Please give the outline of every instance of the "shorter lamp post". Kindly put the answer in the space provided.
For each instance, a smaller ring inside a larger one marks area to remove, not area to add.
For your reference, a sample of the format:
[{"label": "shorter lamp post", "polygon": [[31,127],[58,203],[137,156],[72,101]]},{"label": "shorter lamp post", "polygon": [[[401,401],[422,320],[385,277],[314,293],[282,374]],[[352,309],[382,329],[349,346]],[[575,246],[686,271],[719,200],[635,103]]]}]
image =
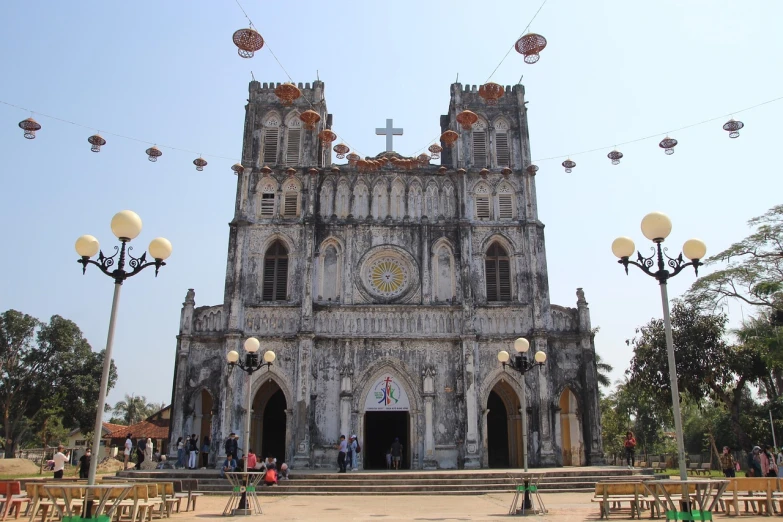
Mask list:
[{"label": "shorter lamp post", "polygon": [[[545,363],[547,356],[545,352],[539,350],[534,355],[533,360],[529,360],[527,354],[530,347],[528,340],[520,337],[514,341],[514,348],[516,353],[512,361],[510,355],[507,351],[503,350],[498,353],[497,358],[502,363],[504,371],[507,365],[508,366],[520,373],[523,377],[521,397],[522,442],[524,472],[528,473],[528,443],[526,383],[524,377],[527,372],[535,367],[539,368]],[[529,494],[529,482],[526,478],[525,482],[524,509],[529,510],[532,506]]]},{"label": "shorter lamp post", "polygon": [[[629,237],[618,237],[612,244],[612,251],[624,267],[627,275],[629,265],[633,265],[659,282],[663,309],[670,382],[678,452],[680,479],[687,482],[687,474],[676,367],[667,288],[668,279],[677,275],[685,268],[692,266],[698,277],[698,267],[704,264],[700,261],[706,254],[706,244],[698,239],[689,239],[684,243],[681,254],[674,258],[670,257],[666,254],[667,249],[660,246],[671,232],[672,226],[671,220],[664,213],[654,212],[646,215],[641,221],[642,234],[656,245],[650,248],[654,252],[648,257],[643,257],[639,251],[635,261],[630,259],[636,250],[634,242]],[[683,255],[692,261],[685,263]],[[667,270],[667,265],[672,271]]]},{"label": "shorter lamp post", "polygon": [[[172,252],[172,245],[167,239],[160,237],[152,239],[147,250],[154,261],[147,261],[147,252],[137,258],[130,254],[134,247],[126,245],[140,234],[142,227],[141,218],[133,211],[125,210],[114,215],[111,221],[111,230],[121,242],[121,247],[115,246],[113,255],[108,257],[104,255],[96,238],[90,235],[79,236],[75,244],[75,249],[80,257],[77,261],[82,265],[84,274],[89,264],[95,265],[106,275],[112,278],[115,283],[108,334],[104,356],[92,446],[94,454],[90,461],[88,477],[88,485],[94,485],[97,465],[100,460],[100,443],[102,432],[102,419],[107,392],[112,357],[111,356],[120,291],[124,281],[151,266],[155,266],[155,276]],[[126,255],[128,264],[131,270],[125,271]],[[98,253],[97,261],[90,259]]]},{"label": "shorter lamp post", "polygon": [[[234,350],[229,351],[227,355],[227,360],[229,367],[229,373],[233,372],[234,368],[238,367],[248,375],[247,386],[246,421],[244,443],[244,472],[248,473],[248,454],[250,434],[252,402],[251,389],[251,375],[265,366],[270,369],[277,355],[271,350],[265,352],[261,361],[258,353],[260,346],[260,341],[254,337],[250,337],[245,341],[244,346],[245,354],[244,361],[240,360],[240,356],[238,352]],[[243,491],[236,514],[251,515],[246,496],[246,487]],[[245,476],[245,487],[247,484],[247,476]]]}]

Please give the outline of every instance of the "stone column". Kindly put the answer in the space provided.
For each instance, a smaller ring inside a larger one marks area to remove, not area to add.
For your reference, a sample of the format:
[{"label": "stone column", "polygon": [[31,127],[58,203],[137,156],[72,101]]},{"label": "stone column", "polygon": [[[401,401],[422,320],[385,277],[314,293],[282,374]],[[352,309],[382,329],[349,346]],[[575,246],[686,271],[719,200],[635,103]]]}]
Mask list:
[{"label": "stone column", "polygon": [[582,349],[583,385],[582,403],[584,407],[582,414],[584,446],[588,465],[597,465],[605,463],[602,442],[602,437],[601,433],[599,393],[595,356],[594,335],[591,325],[590,311],[582,288],[577,288],[577,306],[579,321],[580,344]]},{"label": "stone column", "polygon": [[[551,402],[550,397],[550,392],[551,380],[548,366],[554,363],[554,356],[547,363],[540,367],[539,371],[534,373],[534,379],[537,379],[539,397],[538,398],[539,406],[538,410],[540,431],[540,445],[539,466],[552,466],[556,465],[556,460],[554,452]],[[547,340],[545,332],[534,332],[534,343],[532,351],[534,353],[540,350],[547,353]]]},{"label": "stone column", "polygon": [[476,354],[477,348],[477,343],[474,336],[463,337],[462,347],[464,390],[464,397],[467,415],[467,423],[465,447],[465,460],[464,464],[466,469],[480,468],[479,436],[478,415],[478,386],[477,382],[478,366]]},{"label": "stone column", "polygon": [[353,396],[352,382],[353,372],[353,365],[347,361],[340,369],[341,381],[340,404],[340,434],[337,434],[338,440],[340,435],[350,436],[351,422],[351,404]]},{"label": "stone column", "polygon": [[170,415],[170,429],[169,456],[176,457],[177,451],[176,439],[183,433],[184,411],[184,403],[186,396],[188,361],[190,349],[191,335],[193,331],[193,317],[195,305],[195,293],[193,289],[189,289],[181,311],[180,332],[177,338],[177,351],[175,363],[175,375],[172,393],[172,407]]},{"label": "stone column", "polygon": [[310,385],[312,352],[313,348],[313,336],[309,335],[299,338],[298,355],[296,395],[296,403],[293,409],[295,413],[295,429],[294,442],[296,446],[293,464],[298,468],[309,467],[309,449],[310,445],[309,430]]},{"label": "stone column", "polygon": [[425,425],[424,450],[423,469],[437,469],[437,460],[434,453],[435,446],[433,424],[434,420],[433,415],[433,405],[435,396],[434,387],[434,379],[436,372],[434,366],[427,366],[422,373],[423,381],[423,395],[425,406]]}]

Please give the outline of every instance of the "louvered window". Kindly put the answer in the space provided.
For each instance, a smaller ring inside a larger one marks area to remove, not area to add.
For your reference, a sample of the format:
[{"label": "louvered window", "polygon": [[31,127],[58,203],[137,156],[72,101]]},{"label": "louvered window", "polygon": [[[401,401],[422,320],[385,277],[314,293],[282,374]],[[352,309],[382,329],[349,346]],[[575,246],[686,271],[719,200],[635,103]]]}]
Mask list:
[{"label": "louvered window", "polygon": [[497,167],[510,167],[510,155],[508,138],[508,134],[505,132],[496,132],[496,151]]},{"label": "louvered window", "polygon": [[283,301],[287,299],[288,252],[281,242],[277,241],[270,246],[265,255],[264,260],[263,283],[262,297],[263,301]]},{"label": "louvered window", "polygon": [[286,192],[284,195],[284,199],[283,216],[288,217],[294,217],[298,216],[298,200],[299,192]]},{"label": "louvered window", "polygon": [[485,260],[486,293],[487,301],[511,301],[510,267],[510,260],[505,250],[498,243],[493,243],[488,250]]},{"label": "louvered window", "polygon": [[273,217],[274,213],[275,195],[274,193],[262,193],[261,200],[260,217]]},{"label": "louvered window", "polygon": [[472,134],[473,142],[473,154],[474,166],[483,168],[487,166],[487,135],[485,130],[474,130]]},{"label": "louvered window", "polygon": [[267,127],[264,132],[264,142],[263,163],[266,165],[273,165],[277,164],[278,141],[279,131],[278,127]]},{"label": "louvered window", "polygon": [[476,205],[476,215],[477,219],[489,219],[490,215],[490,202],[489,195],[476,195],[475,199]]},{"label": "louvered window", "polygon": [[288,138],[286,152],[286,158],[285,165],[299,165],[299,158],[301,135],[301,129],[288,129]]},{"label": "louvered window", "polygon": [[499,193],[498,196],[498,219],[513,219],[512,198],[512,194],[508,193]]}]

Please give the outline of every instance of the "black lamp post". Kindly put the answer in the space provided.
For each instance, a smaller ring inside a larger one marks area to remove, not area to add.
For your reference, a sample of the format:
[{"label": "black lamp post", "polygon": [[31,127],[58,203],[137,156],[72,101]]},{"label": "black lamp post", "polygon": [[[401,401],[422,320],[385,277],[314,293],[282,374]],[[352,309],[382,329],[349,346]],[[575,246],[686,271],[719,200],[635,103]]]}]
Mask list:
[{"label": "black lamp post", "polygon": [[[97,466],[100,456],[100,443],[102,431],[102,417],[106,398],[111,361],[111,356],[120,290],[124,281],[151,266],[155,266],[156,277],[160,267],[167,264],[163,261],[171,255],[173,245],[166,239],[161,237],[153,239],[149,244],[148,251],[154,261],[147,261],[147,252],[136,258],[129,253],[134,248],[126,245],[140,234],[142,227],[142,221],[134,211],[125,210],[116,214],[111,221],[112,232],[121,242],[121,247],[114,246],[115,253],[107,258],[100,250],[99,241],[92,235],[83,235],[76,240],[75,248],[80,257],[77,261],[82,265],[84,274],[89,263],[95,265],[105,274],[115,280],[115,285],[106,347],[104,357],[92,446],[94,454],[91,459],[87,485],[94,485]],[[126,262],[132,270],[125,271],[126,257],[130,259]],[[90,259],[98,253],[97,261]]]},{"label": "black lamp post", "polygon": [[[685,242],[681,254],[674,258],[667,255],[661,245],[671,232],[672,226],[671,220],[664,213],[654,212],[645,216],[640,224],[644,236],[655,243],[652,255],[645,257],[638,251],[636,262],[630,259],[636,249],[633,241],[627,237],[619,237],[612,244],[612,251],[624,267],[627,275],[629,265],[634,265],[659,282],[663,310],[674,419],[677,441],[680,477],[681,481],[687,481],[687,474],[677,378],[667,287],[667,281],[692,265],[698,277],[698,267],[704,264],[700,260],[704,258],[706,251],[706,244],[698,239],[691,239]],[[692,261],[684,261],[683,255]],[[672,271],[667,270],[667,265]]]},{"label": "black lamp post", "polygon": [[[229,351],[227,355],[227,360],[229,367],[229,375],[233,372],[234,368],[238,367],[248,375],[247,383],[246,424],[244,443],[244,472],[248,473],[248,461],[247,457],[249,446],[251,419],[252,402],[251,389],[251,375],[265,366],[269,370],[277,356],[272,350],[266,351],[263,355],[263,359],[259,358],[260,341],[254,337],[250,337],[245,341],[244,346],[245,354],[244,361],[241,360],[238,352],[234,350]],[[247,501],[246,492],[249,477],[245,474],[245,486],[237,509],[234,514],[251,515],[251,510]]]}]

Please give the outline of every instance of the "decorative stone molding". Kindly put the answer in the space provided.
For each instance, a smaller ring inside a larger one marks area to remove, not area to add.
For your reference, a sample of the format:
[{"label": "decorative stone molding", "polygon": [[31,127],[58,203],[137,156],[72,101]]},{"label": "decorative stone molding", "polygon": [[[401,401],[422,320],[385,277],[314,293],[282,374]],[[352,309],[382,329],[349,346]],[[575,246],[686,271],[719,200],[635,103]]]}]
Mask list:
[{"label": "decorative stone molding", "polygon": [[413,308],[400,306],[392,309],[388,307],[379,308],[363,306],[354,308],[342,307],[339,314],[328,310],[315,311],[315,330],[318,335],[327,336],[358,335],[380,337],[392,337],[404,334],[411,337],[457,336],[462,331],[462,310],[421,307]]},{"label": "decorative stone molding", "polygon": [[200,333],[217,332],[221,332],[223,328],[222,312],[223,308],[221,304],[216,306],[200,308],[196,312],[194,322],[194,332]]},{"label": "decorative stone molding", "polygon": [[291,307],[287,308],[275,307],[261,307],[254,309],[247,309],[245,312],[245,332],[248,334],[277,335],[294,334],[299,331],[301,316],[301,311],[299,307]]}]

